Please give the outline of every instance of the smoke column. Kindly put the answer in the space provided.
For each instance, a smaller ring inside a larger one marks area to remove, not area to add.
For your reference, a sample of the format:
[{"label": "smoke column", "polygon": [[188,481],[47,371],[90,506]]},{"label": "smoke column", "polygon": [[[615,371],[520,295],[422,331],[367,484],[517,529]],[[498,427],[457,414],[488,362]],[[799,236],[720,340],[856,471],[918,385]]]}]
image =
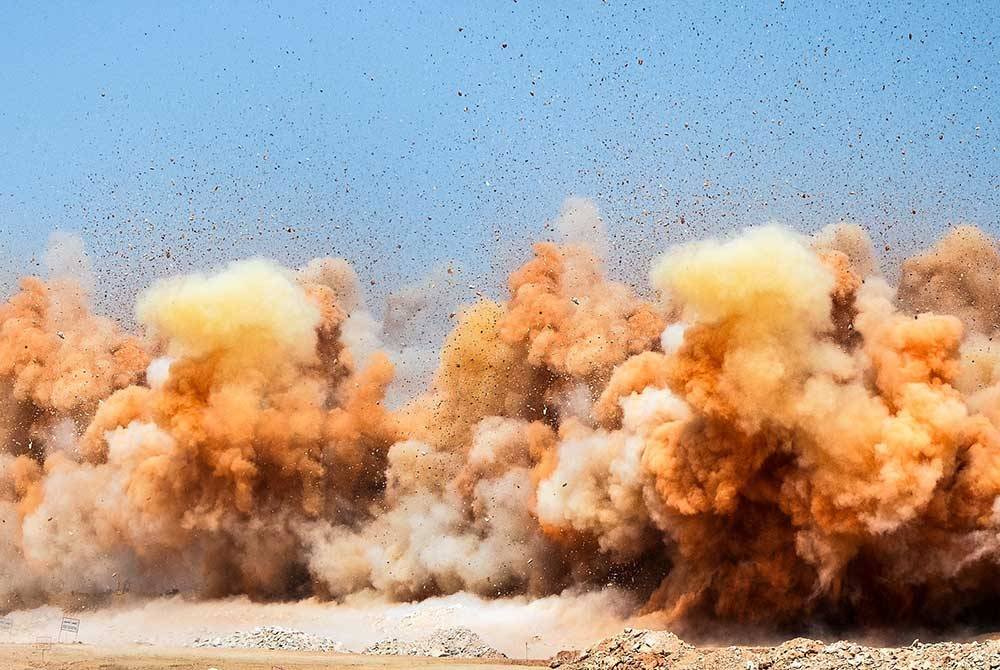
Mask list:
[{"label": "smoke column", "polygon": [[1000,353],[992,337],[1000,320],[999,255],[995,240],[972,226],[955,228],[930,249],[904,262],[898,290],[879,274],[879,262],[863,229],[842,223],[808,238],[774,225],[667,249],[648,272],[649,297],[607,277],[605,228],[592,204],[573,200],[557,223],[558,241],[536,243],[528,260],[510,275],[504,301],[479,300],[456,313],[426,386],[389,403],[395,369],[382,340],[399,343],[437,281],[413,285],[395,299],[395,321],[380,326],[366,310],[355,270],[343,259],[317,258],[299,270],[252,258],[211,273],[171,278],[143,290],[136,305],[137,333],[128,333],[90,310],[92,279],[83,249],[69,236],[52,238],[48,278],[27,277],[0,311],[0,608],[98,605],[120,592],[141,598],[173,593],[197,600],[239,595],[263,602],[376,596],[405,602],[459,593],[536,598],[615,587],[632,595],[636,613],[687,631],[725,623],[788,631],[806,624],[841,626],[996,624],[1000,551]]}]

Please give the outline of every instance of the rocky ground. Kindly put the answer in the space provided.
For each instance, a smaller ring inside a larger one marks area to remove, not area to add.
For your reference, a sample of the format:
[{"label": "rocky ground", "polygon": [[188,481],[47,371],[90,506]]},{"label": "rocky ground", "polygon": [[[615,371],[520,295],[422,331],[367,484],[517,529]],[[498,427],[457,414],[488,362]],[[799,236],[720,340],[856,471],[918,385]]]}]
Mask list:
[{"label": "rocky ground", "polygon": [[[436,658],[505,659],[505,655],[487,644],[471,630],[463,628],[447,628],[438,630],[427,636],[410,641],[393,638],[381,641],[364,650],[363,654],[390,656],[415,656]],[[190,646],[200,648],[344,653],[348,652],[344,645],[332,639],[275,626],[257,627],[249,632],[239,632],[223,637],[196,638]]]},{"label": "rocky ground", "polygon": [[[199,647],[163,648],[149,645],[103,648],[85,644],[0,644],[0,667],[4,670],[138,670],[275,670],[413,670],[417,668],[457,670],[508,670],[515,667],[529,668],[543,662],[481,657],[489,648],[462,629],[448,629],[419,642],[385,641],[365,655],[330,654],[329,641],[320,643],[303,632],[269,628],[199,641]],[[923,644],[918,642],[902,647],[868,647],[844,641],[828,643],[800,638],[769,647],[736,646],[724,647],[693,647],[669,632],[628,629],[586,650],[561,652],[547,664],[566,670],[1000,670],[1000,641],[993,640]],[[321,651],[291,651],[278,644],[317,648]]]},{"label": "rocky ground", "polygon": [[740,670],[1000,670],[1000,641],[923,644],[917,642],[907,647],[885,648],[867,647],[844,641],[827,644],[820,641],[798,638],[773,647],[735,647],[695,648],[669,632],[627,629],[583,652],[563,652],[552,660],[549,666],[571,670]]},{"label": "rocky ground", "polygon": [[472,658],[501,659],[507,656],[488,645],[472,631],[464,628],[450,628],[440,630],[424,638],[408,642],[393,638],[379,642],[364,650],[363,654],[401,656],[419,656],[439,658]]},{"label": "rocky ground", "polygon": [[257,627],[249,632],[238,632],[224,637],[196,638],[191,646],[198,648],[236,649],[254,649],[317,652],[345,652],[346,650],[340,642],[300,631],[274,626]]}]

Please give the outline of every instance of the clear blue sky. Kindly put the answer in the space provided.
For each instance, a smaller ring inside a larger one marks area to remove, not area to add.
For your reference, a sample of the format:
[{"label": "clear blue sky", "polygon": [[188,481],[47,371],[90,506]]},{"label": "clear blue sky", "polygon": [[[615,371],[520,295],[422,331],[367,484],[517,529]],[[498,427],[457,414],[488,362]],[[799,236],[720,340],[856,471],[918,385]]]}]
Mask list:
[{"label": "clear blue sky", "polygon": [[258,253],[291,263],[319,254],[351,257],[374,292],[421,275],[436,262],[452,261],[481,278],[508,252],[541,235],[567,194],[593,196],[607,218],[616,255],[644,261],[670,242],[776,218],[806,230],[845,217],[867,225],[878,243],[904,249],[932,237],[951,221],[971,221],[997,232],[1000,200],[1000,13],[978,3],[694,2],[435,2],[52,2],[8,2],[4,6],[0,98],[0,256],[9,267],[27,268],[53,228],[82,233],[108,283],[133,282]]}]

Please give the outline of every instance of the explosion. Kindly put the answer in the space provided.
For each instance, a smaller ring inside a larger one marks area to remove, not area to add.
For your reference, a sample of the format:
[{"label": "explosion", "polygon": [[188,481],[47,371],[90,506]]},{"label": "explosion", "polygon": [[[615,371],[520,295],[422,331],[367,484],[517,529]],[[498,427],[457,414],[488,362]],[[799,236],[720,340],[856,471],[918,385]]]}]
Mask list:
[{"label": "explosion", "polygon": [[[389,354],[371,350],[357,275],[343,259],[320,258],[295,271],[262,259],[236,262],[218,272],[163,280],[141,294],[135,311],[141,333],[132,335],[89,310],[87,282],[64,275],[26,278],[0,312],[0,611],[53,602],[83,605],[124,590],[143,598],[177,591],[195,599],[243,594],[259,600],[338,599],[363,592],[406,601],[461,592],[538,597],[615,585],[634,593],[642,612],[678,629],[730,624],[789,630],[810,623],[849,627],[897,623],[937,626],[990,621],[1000,552],[1000,353],[991,341],[1000,319],[995,283],[1000,259],[994,240],[971,226],[953,229],[931,250],[904,261],[898,291],[881,276],[866,233],[842,223],[808,238],[775,225],[750,229],[735,238],[680,245],[660,256],[649,273],[653,300],[606,275],[601,244],[574,236],[535,245],[532,258],[510,276],[506,300],[481,300],[459,312],[425,390],[398,408],[386,401],[395,373]],[[583,200],[566,213],[567,228],[600,231]]]}]

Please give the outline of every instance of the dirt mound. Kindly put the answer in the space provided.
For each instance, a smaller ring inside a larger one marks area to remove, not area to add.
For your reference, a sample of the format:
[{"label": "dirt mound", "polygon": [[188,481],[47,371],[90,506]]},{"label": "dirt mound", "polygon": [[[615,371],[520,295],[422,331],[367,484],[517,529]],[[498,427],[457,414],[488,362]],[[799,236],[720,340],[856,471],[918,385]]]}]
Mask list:
[{"label": "dirt mound", "polygon": [[507,658],[504,654],[486,644],[478,635],[466,628],[450,628],[437,631],[426,637],[413,641],[404,641],[394,638],[379,642],[366,649],[363,653],[379,655],[441,657],[474,658]]},{"label": "dirt mound", "polygon": [[568,670],[653,670],[659,668],[674,670],[842,670],[979,669],[1000,668],[1000,641],[924,644],[917,642],[907,647],[884,648],[868,647],[845,641],[828,644],[819,641],[799,638],[774,647],[748,647],[698,648],[687,644],[671,633],[626,629],[622,632],[571,658],[565,656],[554,658],[550,665]]},{"label": "dirt mound", "polygon": [[225,637],[198,638],[192,643],[192,647],[205,648],[221,648],[254,649],[343,653],[347,651],[340,642],[300,631],[274,626],[257,627],[250,632],[237,632]]},{"label": "dirt mound", "polygon": [[[587,650],[575,653],[562,652],[551,662],[549,666],[585,670],[603,670],[608,669],[623,670],[674,667],[672,664],[694,653],[695,649],[671,633],[664,631],[654,631],[626,628],[621,633],[605,640]],[[565,658],[575,655],[573,659],[566,662]]]}]

